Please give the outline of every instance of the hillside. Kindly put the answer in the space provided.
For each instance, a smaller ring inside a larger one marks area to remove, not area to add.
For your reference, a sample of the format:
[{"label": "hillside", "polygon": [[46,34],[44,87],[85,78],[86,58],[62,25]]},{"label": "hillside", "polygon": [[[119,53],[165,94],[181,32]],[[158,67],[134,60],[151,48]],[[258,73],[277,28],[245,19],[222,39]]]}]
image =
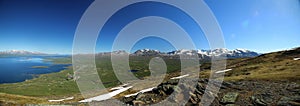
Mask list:
[{"label": "hillside", "polygon": [[227,67],[228,69],[232,69],[232,71],[227,72],[225,75],[225,80],[244,80],[259,79],[264,80],[262,79],[269,80],[300,80],[300,60],[296,59],[300,57],[300,48],[296,48],[292,50],[291,50],[275,52],[261,55],[257,57],[251,58],[235,59],[231,59],[227,61]]}]

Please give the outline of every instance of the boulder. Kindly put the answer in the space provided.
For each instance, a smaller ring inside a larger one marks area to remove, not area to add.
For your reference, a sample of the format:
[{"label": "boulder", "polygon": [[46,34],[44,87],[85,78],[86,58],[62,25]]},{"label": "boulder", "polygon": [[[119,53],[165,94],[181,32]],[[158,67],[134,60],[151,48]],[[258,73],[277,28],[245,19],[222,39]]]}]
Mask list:
[{"label": "boulder", "polygon": [[226,104],[231,104],[235,103],[239,94],[240,93],[234,92],[228,92],[230,93],[226,93],[223,97],[221,101],[221,103]]}]

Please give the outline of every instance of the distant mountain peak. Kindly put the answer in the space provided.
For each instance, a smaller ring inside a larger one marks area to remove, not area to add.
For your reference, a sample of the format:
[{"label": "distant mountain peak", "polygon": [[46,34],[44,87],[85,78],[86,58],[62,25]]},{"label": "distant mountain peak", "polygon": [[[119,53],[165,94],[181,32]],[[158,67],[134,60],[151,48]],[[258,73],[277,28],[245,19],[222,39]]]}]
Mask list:
[{"label": "distant mountain peak", "polygon": [[250,50],[238,48],[234,50],[233,51],[248,52],[252,52]]},{"label": "distant mountain peak", "polygon": [[126,54],[130,54],[124,50],[116,50],[118,51],[113,51],[112,54],[122,55]]},{"label": "distant mountain peak", "polygon": [[33,52],[24,50],[9,50],[5,51],[0,51],[0,55],[46,55],[46,53],[37,52]]},{"label": "distant mountain peak", "polygon": [[162,54],[159,50],[147,49],[141,49],[136,51],[132,54],[139,55],[157,55]]}]

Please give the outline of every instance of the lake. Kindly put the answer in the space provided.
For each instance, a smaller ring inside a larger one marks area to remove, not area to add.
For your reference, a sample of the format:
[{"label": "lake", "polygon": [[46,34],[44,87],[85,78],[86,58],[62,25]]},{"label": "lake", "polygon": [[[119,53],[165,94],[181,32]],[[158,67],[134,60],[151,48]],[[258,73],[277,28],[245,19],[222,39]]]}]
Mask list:
[{"label": "lake", "polygon": [[5,83],[11,83],[22,82],[26,80],[32,79],[36,77],[41,74],[45,74],[49,73],[58,72],[67,68],[71,64],[55,64],[50,61],[44,61],[45,58],[63,58],[60,56],[52,56],[54,57],[46,56],[30,56],[26,57],[0,57],[0,84]]}]

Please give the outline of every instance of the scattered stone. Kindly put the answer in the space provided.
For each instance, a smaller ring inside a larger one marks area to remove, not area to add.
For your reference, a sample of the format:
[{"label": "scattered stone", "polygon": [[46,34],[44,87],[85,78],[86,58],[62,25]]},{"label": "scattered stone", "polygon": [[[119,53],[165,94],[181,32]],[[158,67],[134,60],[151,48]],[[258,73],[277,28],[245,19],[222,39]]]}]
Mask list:
[{"label": "scattered stone", "polygon": [[197,95],[191,92],[189,93],[190,95],[190,100],[193,104],[197,104],[201,101],[200,100]]},{"label": "scattered stone", "polygon": [[195,89],[195,93],[198,94],[203,95],[204,94],[204,90],[202,89]]},{"label": "scattered stone", "polygon": [[173,88],[175,87],[172,85],[164,85],[163,84],[162,89],[167,95],[171,94],[174,90]]},{"label": "scattered stone", "polygon": [[136,100],[145,101],[143,102],[151,100],[151,96],[150,98],[148,94],[139,93],[136,98]]},{"label": "scattered stone", "polygon": [[170,101],[174,101],[175,103],[179,103],[185,100],[185,95],[181,93],[177,93],[173,95],[174,96],[169,98]]},{"label": "scattered stone", "polygon": [[256,99],[255,102],[257,105],[263,106],[267,106],[267,103],[262,99]]},{"label": "scattered stone", "polygon": [[231,104],[236,102],[234,101],[236,101],[239,94],[240,93],[234,92],[230,92],[226,94],[225,94],[222,99],[221,102],[222,103],[227,104]]},{"label": "scattered stone", "polygon": [[226,89],[230,87],[232,87],[233,84],[228,82],[223,82],[221,88],[222,89]]},{"label": "scattered stone", "polygon": [[127,104],[129,104],[133,105],[133,101],[135,100],[136,96],[133,96],[129,97],[124,97],[120,99],[121,101]]},{"label": "scattered stone", "polygon": [[277,103],[277,105],[282,106],[292,105],[293,106],[300,106],[300,96],[293,96],[291,97],[282,97]]},{"label": "scattered stone", "polygon": [[[178,84],[178,80],[174,80],[170,79],[172,80],[165,81],[152,90],[152,91],[140,93],[135,96],[130,96],[133,98],[123,98],[119,99],[124,103],[128,105],[149,105],[159,103],[163,100],[169,101],[170,103],[186,105],[189,106],[196,105],[203,106],[201,105],[220,106],[241,106],[245,105],[254,106],[270,106],[274,105],[289,106],[300,105],[300,96],[298,92],[299,90],[299,84],[295,83],[284,83],[272,82],[270,85],[269,81],[264,82],[252,81],[227,82],[223,82],[219,93],[213,93],[214,87],[212,87],[220,84],[220,82],[216,81],[209,82],[213,85],[208,88],[208,79],[200,79],[196,84],[192,86],[188,83],[182,83]],[[204,100],[203,95],[208,95]],[[204,103],[211,103],[212,104],[206,104]],[[284,95],[286,97],[280,97]],[[204,104],[199,104],[202,102]],[[212,101],[210,100],[215,99]]]},{"label": "scattered stone", "polygon": [[251,100],[254,102],[252,103],[260,106],[267,106],[267,104],[263,99],[259,99],[254,96],[251,96]]},{"label": "scattered stone", "polygon": [[288,103],[290,100],[291,99],[287,97],[283,97],[278,101],[277,105],[284,106],[284,105],[288,105]]},{"label": "scattered stone", "polygon": [[291,83],[293,84],[289,84],[287,87],[287,91],[288,90],[292,92],[294,92],[300,94],[300,85],[299,85],[295,83]]},{"label": "scattered stone", "polygon": [[197,82],[202,83],[208,83],[208,79],[201,79]]},{"label": "scattered stone", "polygon": [[66,80],[70,80],[74,79],[74,76],[72,74],[68,73],[67,73],[66,77],[67,76]]},{"label": "scattered stone", "polygon": [[134,102],[133,100],[133,105],[136,106],[142,106],[146,104],[145,102],[137,100],[135,100]]},{"label": "scattered stone", "polygon": [[196,87],[196,89],[200,91],[204,91],[205,89],[205,88],[204,84],[200,83],[198,83]]},{"label": "scattered stone", "polygon": [[176,85],[178,84],[179,80],[180,79],[172,79],[168,80],[162,84]]}]

